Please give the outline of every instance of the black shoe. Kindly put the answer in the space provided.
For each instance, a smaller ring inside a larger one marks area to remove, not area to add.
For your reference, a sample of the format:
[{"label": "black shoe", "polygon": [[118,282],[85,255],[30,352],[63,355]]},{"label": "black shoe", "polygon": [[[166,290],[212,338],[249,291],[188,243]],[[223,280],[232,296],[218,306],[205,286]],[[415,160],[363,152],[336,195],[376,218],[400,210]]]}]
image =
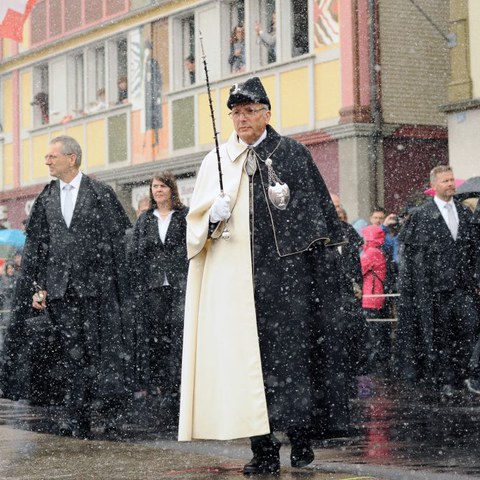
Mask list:
[{"label": "black shoe", "polygon": [[465,383],[468,390],[473,393],[480,394],[480,381],[476,379],[470,378],[465,380]]},{"label": "black shoe", "polygon": [[80,426],[73,428],[69,425],[64,423],[59,426],[59,432],[60,436],[67,437],[71,437],[81,439],[91,439],[92,435],[89,427],[84,426]]},{"label": "black shoe", "polygon": [[250,437],[252,451],[254,455],[251,461],[244,466],[243,471],[243,475],[255,475],[262,474],[279,475],[280,471],[280,457],[279,453],[281,444],[273,434]]},{"label": "black shoe", "polygon": [[314,453],[312,448],[309,443],[306,443],[302,445],[292,445],[291,454],[290,459],[291,457],[291,466],[297,468],[301,468],[305,467],[314,461]]},{"label": "black shoe", "polygon": [[67,437],[72,437],[73,435],[73,429],[68,424],[64,423],[63,423],[59,425],[58,429],[60,436]]},{"label": "black shoe", "polygon": [[263,474],[280,475],[280,460],[279,456],[274,456],[270,455],[265,457],[254,456],[251,461],[244,465],[243,470],[243,475],[254,475]]}]

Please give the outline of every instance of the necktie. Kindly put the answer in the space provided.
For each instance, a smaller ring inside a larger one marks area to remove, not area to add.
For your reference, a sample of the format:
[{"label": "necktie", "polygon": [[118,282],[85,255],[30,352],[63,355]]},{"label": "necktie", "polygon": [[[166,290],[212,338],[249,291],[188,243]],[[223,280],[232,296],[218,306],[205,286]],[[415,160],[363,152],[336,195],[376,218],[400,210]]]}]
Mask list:
[{"label": "necktie", "polygon": [[246,164],[245,168],[248,175],[250,176],[254,175],[254,174],[256,170],[256,165],[255,154],[252,149],[249,149],[247,155]]},{"label": "necktie", "polygon": [[458,231],[458,227],[459,227],[457,218],[453,209],[453,205],[451,203],[447,203],[446,206],[447,212],[448,226],[452,235],[453,239],[456,240],[457,238]]},{"label": "necktie", "polygon": [[70,184],[66,184],[63,188],[65,192],[64,202],[63,207],[63,216],[67,227],[69,227],[72,219],[73,213],[73,208],[72,189],[75,188],[70,185]]}]

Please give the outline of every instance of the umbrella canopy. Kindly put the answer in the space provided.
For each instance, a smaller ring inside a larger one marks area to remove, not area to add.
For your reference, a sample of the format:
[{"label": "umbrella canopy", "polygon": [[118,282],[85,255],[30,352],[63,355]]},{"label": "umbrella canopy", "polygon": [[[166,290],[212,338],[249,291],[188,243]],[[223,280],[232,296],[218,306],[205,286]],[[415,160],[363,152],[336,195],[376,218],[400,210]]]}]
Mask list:
[{"label": "umbrella canopy", "polygon": [[12,246],[18,248],[22,248],[25,243],[25,234],[21,230],[11,229],[0,230],[0,245],[5,245]]},{"label": "umbrella canopy", "polygon": [[480,176],[474,176],[476,177],[471,177],[465,181],[462,185],[457,188],[456,193],[456,197],[462,200],[467,198],[476,197],[476,198],[480,197]]}]

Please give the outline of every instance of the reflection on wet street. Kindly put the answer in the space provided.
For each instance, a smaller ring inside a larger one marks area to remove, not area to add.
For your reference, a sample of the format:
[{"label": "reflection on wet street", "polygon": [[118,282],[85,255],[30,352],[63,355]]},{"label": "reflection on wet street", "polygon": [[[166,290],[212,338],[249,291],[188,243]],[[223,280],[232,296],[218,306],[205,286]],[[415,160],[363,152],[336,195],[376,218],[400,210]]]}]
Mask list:
[{"label": "reflection on wet street", "polygon": [[371,391],[353,401],[355,437],[341,443],[333,439],[322,442],[317,459],[329,460],[340,457],[342,462],[399,467],[411,470],[464,475],[468,478],[480,478],[480,459],[478,455],[480,408],[480,396],[471,395],[467,391],[459,392],[447,399],[433,399],[417,390],[404,390],[390,381],[377,380],[372,381]]},{"label": "reflection on wet street", "polygon": [[[480,438],[480,398],[464,392],[442,401],[429,399],[415,391],[406,391],[395,385],[379,380],[373,380],[368,389],[352,400],[353,422],[352,437],[317,440],[315,444],[316,461],[307,469],[292,469],[289,465],[289,447],[282,448],[282,479],[399,479],[408,478],[469,479],[480,478],[480,460],[478,452]],[[154,478],[185,479],[242,478],[241,467],[250,457],[249,443],[245,440],[229,442],[176,442],[173,433],[161,434],[155,426],[155,412],[150,409],[150,418],[139,419],[133,416],[124,422],[122,438],[113,439],[106,437],[100,428],[94,429],[93,440],[82,440],[62,437],[54,433],[47,409],[30,406],[26,403],[0,400],[0,478],[37,479],[67,478],[72,479],[145,479]]]}]

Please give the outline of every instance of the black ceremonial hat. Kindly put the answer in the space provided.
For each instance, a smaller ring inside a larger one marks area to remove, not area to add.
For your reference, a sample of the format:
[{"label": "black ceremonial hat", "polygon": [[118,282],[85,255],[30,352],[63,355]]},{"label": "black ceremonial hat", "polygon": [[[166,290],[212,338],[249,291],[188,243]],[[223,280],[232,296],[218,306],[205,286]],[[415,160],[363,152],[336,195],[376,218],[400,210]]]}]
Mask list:
[{"label": "black ceremonial hat", "polygon": [[229,93],[229,97],[227,102],[227,106],[230,110],[235,105],[249,103],[259,103],[267,105],[270,110],[271,107],[270,102],[266,92],[259,78],[257,77],[253,77],[242,83],[237,83],[232,86]]}]

